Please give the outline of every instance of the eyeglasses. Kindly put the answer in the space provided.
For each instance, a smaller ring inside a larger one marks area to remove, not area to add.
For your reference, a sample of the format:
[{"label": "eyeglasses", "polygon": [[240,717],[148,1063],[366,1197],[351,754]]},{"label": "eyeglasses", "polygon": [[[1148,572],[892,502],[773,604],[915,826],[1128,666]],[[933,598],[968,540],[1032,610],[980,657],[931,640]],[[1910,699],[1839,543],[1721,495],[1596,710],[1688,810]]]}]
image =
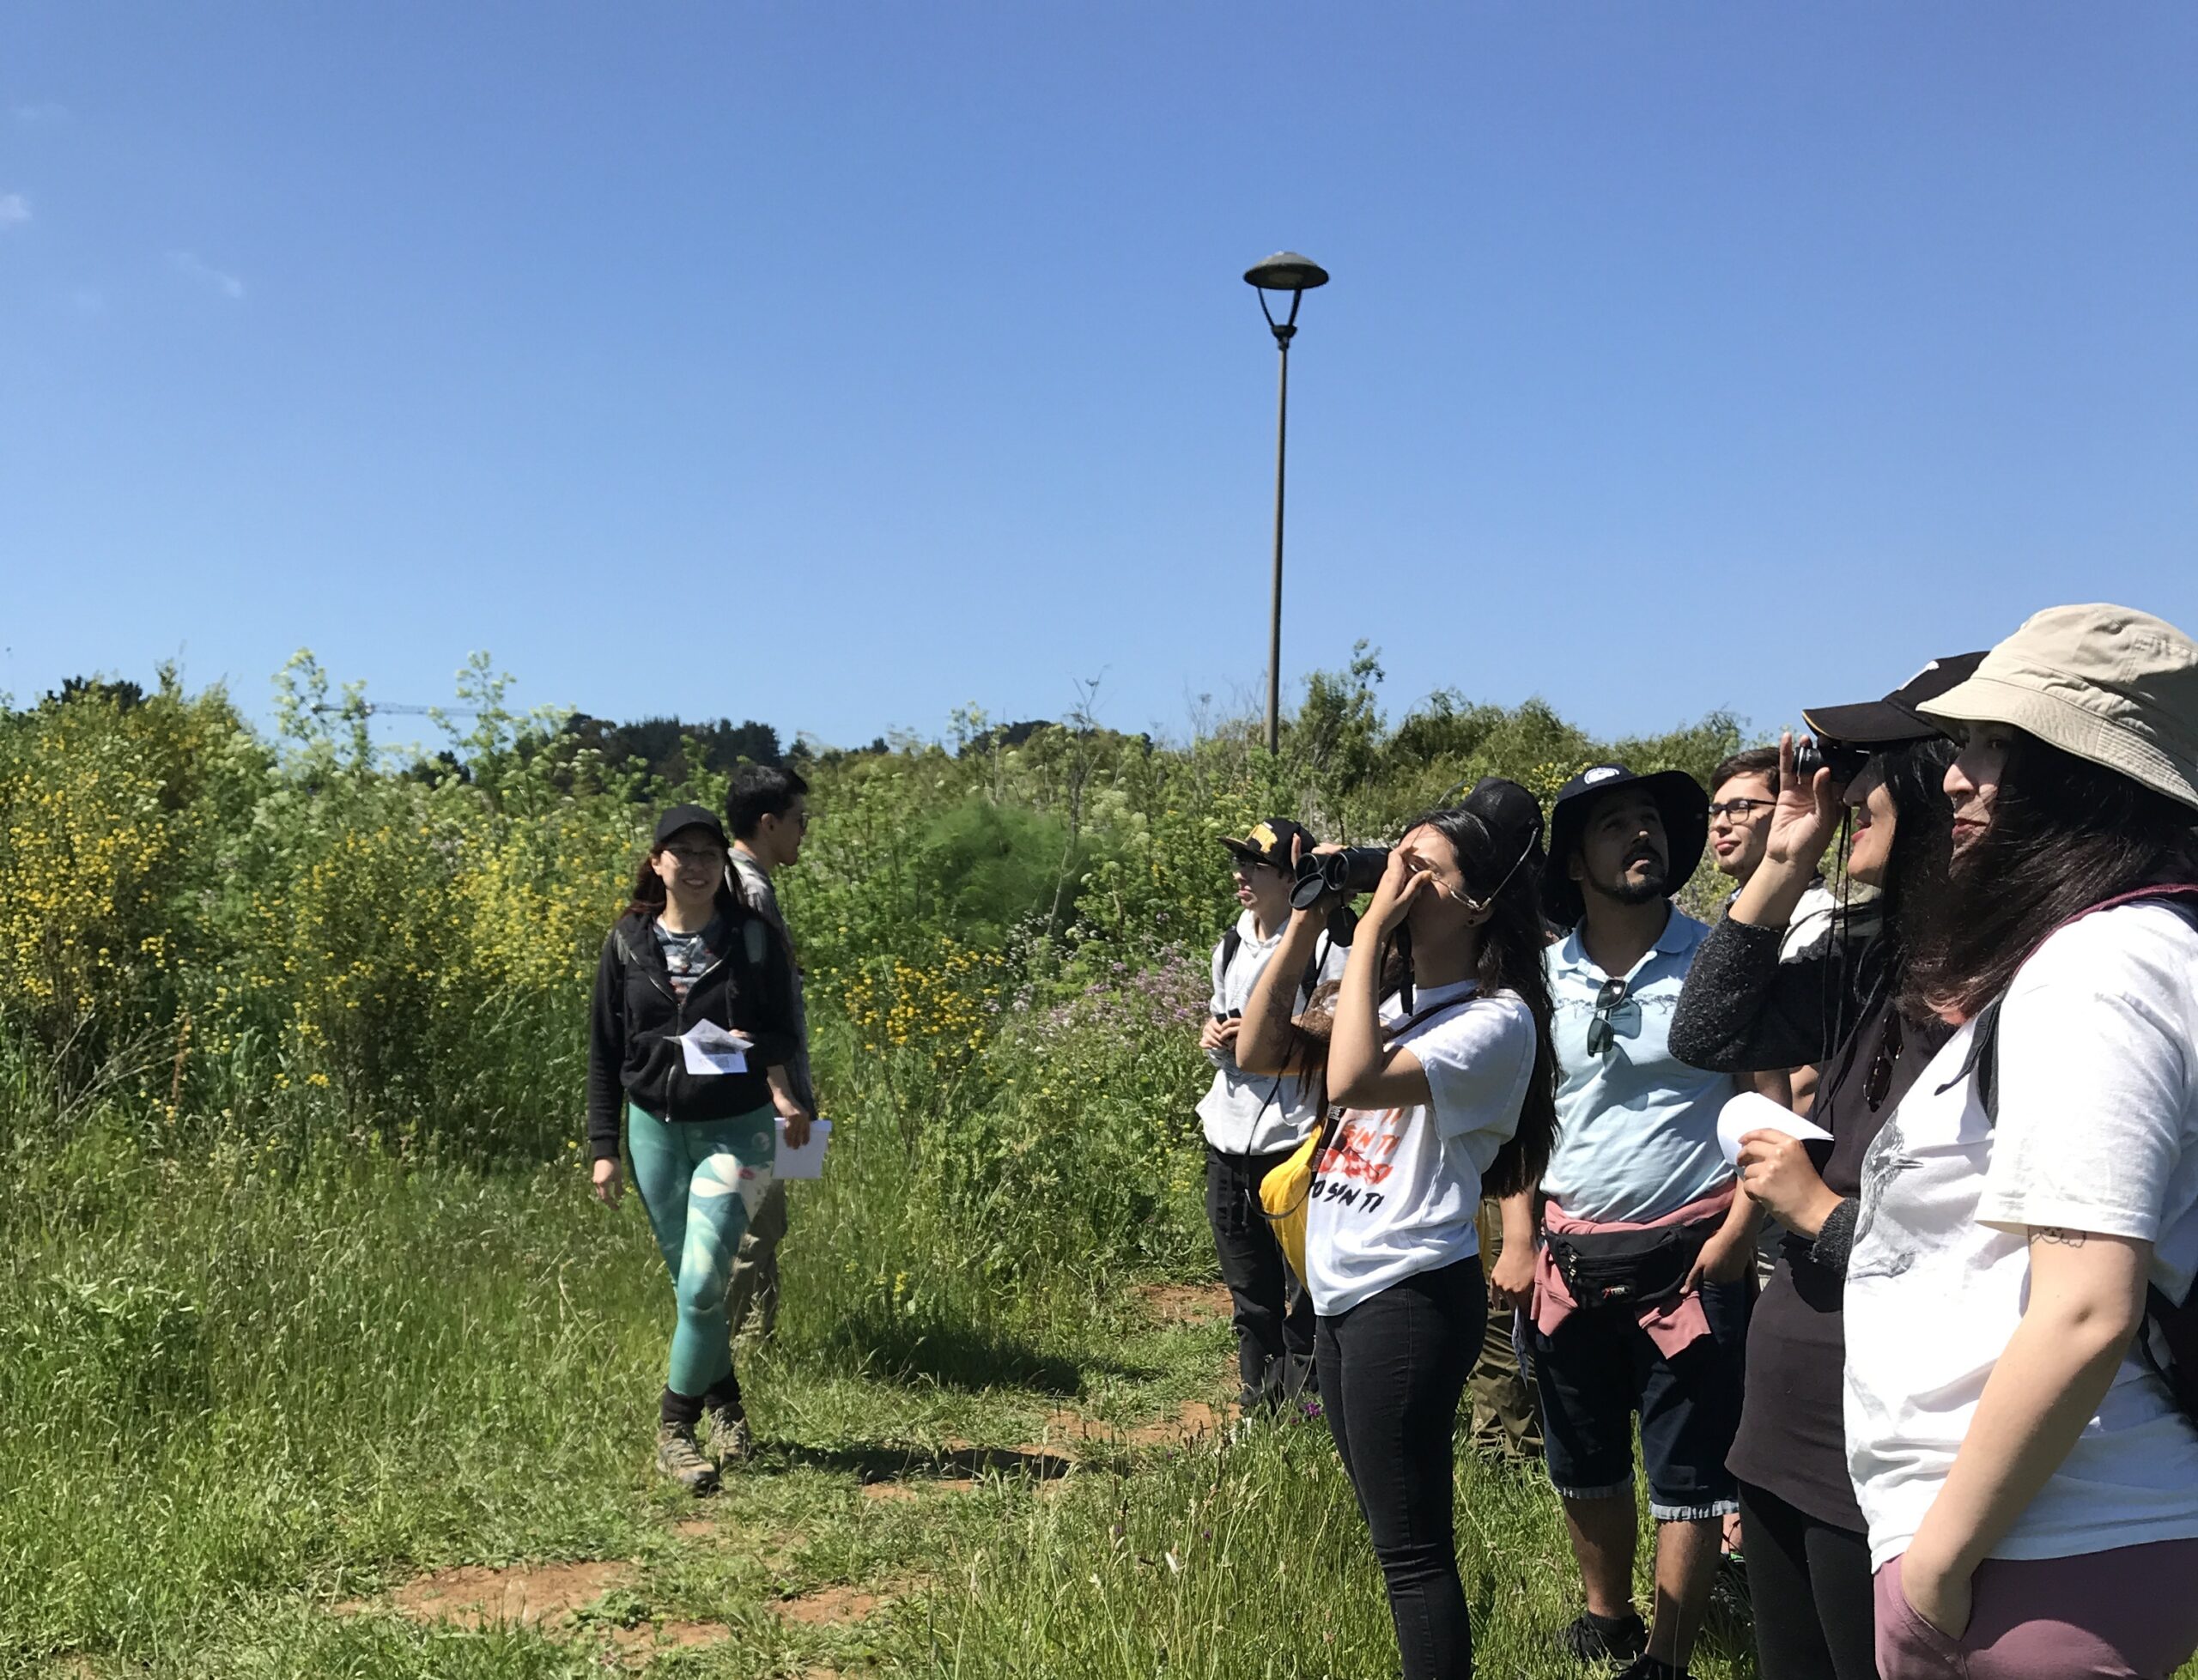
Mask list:
[{"label": "eyeglasses", "polygon": [[1626,1002],[1630,990],[1630,980],[1624,979],[1611,979],[1605,981],[1598,994],[1586,1042],[1587,1052],[1593,1057],[1605,1054],[1614,1046],[1617,1034],[1612,1016]]},{"label": "eyeglasses", "polygon": [[664,849],[665,853],[673,858],[678,864],[691,867],[721,866],[726,860],[726,853],[715,847],[693,848],[667,845]]},{"label": "eyeglasses", "polygon": [[1709,804],[1708,813],[1713,821],[1723,816],[1743,821],[1758,810],[1768,810],[1776,809],[1776,802],[1772,800],[1744,798]]}]

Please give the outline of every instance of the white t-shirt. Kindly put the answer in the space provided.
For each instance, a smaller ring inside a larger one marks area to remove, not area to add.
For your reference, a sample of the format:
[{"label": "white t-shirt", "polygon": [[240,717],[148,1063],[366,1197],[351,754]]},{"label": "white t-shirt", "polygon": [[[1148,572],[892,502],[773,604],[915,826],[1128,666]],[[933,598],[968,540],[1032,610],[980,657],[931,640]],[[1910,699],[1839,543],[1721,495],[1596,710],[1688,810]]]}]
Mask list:
[{"label": "white t-shirt", "polygon": [[[1308,1212],[1307,1282],[1319,1315],[1339,1315],[1404,1278],[1476,1255],[1482,1175],[1516,1130],[1533,1069],[1536,1030],[1527,1004],[1509,991],[1476,998],[1472,983],[1418,991],[1412,1015],[1423,1017],[1391,1042],[1411,1048],[1427,1073],[1431,1105],[1380,1111],[1347,1110],[1318,1162]],[[1382,1009],[1385,1022],[1407,1018],[1393,1000]],[[1427,1012],[1445,1003],[1459,1005],[1430,1016]]]},{"label": "white t-shirt", "polygon": [[[1262,1155],[1296,1149],[1317,1118],[1311,1090],[1297,1079],[1245,1073],[1227,1047],[1205,1052],[1217,1070],[1210,1089],[1196,1107],[1205,1139],[1211,1147],[1224,1153]],[[1261,941],[1249,911],[1236,924],[1241,943],[1224,970],[1223,958],[1227,941],[1217,944],[1211,958],[1212,992],[1209,1009],[1217,1017],[1244,1010],[1258,979],[1280,942],[1283,930]],[[1340,978],[1349,953],[1323,932],[1316,943],[1319,982]],[[1301,986],[1293,1004],[1293,1013],[1302,1012],[1310,994]]]},{"label": "white t-shirt", "polygon": [[1806,889],[1794,909],[1780,943],[1781,961],[1790,961],[1815,952],[1828,943],[1840,901],[1820,880]]},{"label": "white t-shirt", "polygon": [[[2198,1271],[2198,930],[2165,906],[2140,904],[2097,913],[2055,933],[2022,968],[2007,993],[1997,1035],[1997,1125],[1989,1119],[1964,1067],[1975,1024],[1959,1029],[1917,1080],[1865,1158],[1861,1210],[1845,1289],[1845,1422],[1849,1468],[1868,1525],[1873,1568],[1904,1551],[1946,1478],[1993,1368],[2019,1323],[2029,1289],[2028,1229],[2051,1227],[2152,1242],[2152,1282],[2179,1301]],[[2133,1351],[2068,1456],[1990,1555],[2008,1560],[2067,1556],[2159,1540],[2198,1538],[2198,1432]]]}]

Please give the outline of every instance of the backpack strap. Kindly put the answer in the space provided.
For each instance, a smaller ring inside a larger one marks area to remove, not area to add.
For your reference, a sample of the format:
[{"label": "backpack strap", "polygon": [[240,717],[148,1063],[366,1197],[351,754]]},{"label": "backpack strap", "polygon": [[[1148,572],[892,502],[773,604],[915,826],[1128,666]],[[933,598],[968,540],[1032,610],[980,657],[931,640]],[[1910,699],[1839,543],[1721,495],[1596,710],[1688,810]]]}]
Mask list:
[{"label": "backpack strap", "polygon": [[[2140,1362],[2159,1380],[2183,1415],[2198,1422],[2198,1289],[2179,1305],[2156,1285],[2148,1283],[2143,1318],[2134,1346]],[[1946,1092],[1972,1071],[1989,1126],[1996,1125],[1996,1049],[2003,993],[1993,998],[1976,1016],[1976,1031],[1962,1067],[1940,1092]],[[2137,889],[2092,906],[2060,925],[2062,928],[2098,912],[2134,902],[2164,901],[2189,919],[2198,924],[2198,883],[2172,883]]]},{"label": "backpack strap", "polygon": [[[1319,937],[1302,976],[1297,995],[1308,996],[1321,983],[1321,972],[1328,956],[1339,944],[1348,944],[1348,940],[1338,941],[1332,927]],[[1221,973],[1224,979],[1244,942],[1238,925],[1232,924],[1224,932],[1220,943]]]},{"label": "backpack strap", "polygon": [[[1976,1017],[1976,1029],[1964,1060],[1952,1079],[1938,1089],[1941,1095],[1974,1073],[1976,1090],[1989,1125],[1996,1125],[1997,1066],[1996,1051],[2001,1009],[2006,995],[2004,992],[1991,998]],[[2094,913],[2134,903],[2159,901],[2168,904],[2187,918],[2198,921],[2198,883],[2169,883],[2145,887],[2112,897],[2077,913],[2053,928],[2046,937]]]}]

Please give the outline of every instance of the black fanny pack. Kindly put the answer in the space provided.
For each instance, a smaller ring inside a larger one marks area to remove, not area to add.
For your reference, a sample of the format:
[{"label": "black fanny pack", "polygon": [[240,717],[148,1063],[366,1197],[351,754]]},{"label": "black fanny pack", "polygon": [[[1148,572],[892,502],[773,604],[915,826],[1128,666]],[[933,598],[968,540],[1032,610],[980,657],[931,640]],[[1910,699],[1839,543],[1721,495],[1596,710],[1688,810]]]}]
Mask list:
[{"label": "black fanny pack", "polygon": [[1681,1226],[1551,1234],[1546,1242],[1552,1261],[1581,1308],[1615,1306],[1636,1307],[1657,1303],[1679,1293],[1703,1246],[1722,1222],[1720,1218]]}]

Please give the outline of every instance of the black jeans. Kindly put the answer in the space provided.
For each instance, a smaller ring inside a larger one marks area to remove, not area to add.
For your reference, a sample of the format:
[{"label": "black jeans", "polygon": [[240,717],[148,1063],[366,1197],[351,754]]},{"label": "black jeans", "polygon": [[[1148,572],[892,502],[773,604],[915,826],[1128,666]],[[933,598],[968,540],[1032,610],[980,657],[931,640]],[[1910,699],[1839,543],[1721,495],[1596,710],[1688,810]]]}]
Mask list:
[{"label": "black jeans", "polygon": [[1472,1671],[1471,1626],[1456,1559],[1454,1528],[1454,1440],[1459,1403],[1485,1333],[1488,1300],[1478,1257],[1403,1279],[1344,1313],[1319,1319],[1318,1381],[1326,1415],[1383,1573],[1406,1680],[1459,1680]]},{"label": "black jeans", "polygon": [[1266,1173],[1288,1158],[1289,1151],[1247,1156],[1209,1148],[1207,1153],[1207,1210],[1224,1283],[1231,1294],[1240,1369],[1240,1403],[1248,1410],[1259,1404],[1278,1406],[1308,1386],[1314,1358],[1315,1325],[1311,1300],[1298,1283],[1260,1208],[1257,1189]]},{"label": "black jeans", "polygon": [[1746,1567],[1760,1680],[1876,1680],[1873,1586],[1867,1536],[1816,1519],[1763,1489],[1743,1483],[1739,1489]]}]

